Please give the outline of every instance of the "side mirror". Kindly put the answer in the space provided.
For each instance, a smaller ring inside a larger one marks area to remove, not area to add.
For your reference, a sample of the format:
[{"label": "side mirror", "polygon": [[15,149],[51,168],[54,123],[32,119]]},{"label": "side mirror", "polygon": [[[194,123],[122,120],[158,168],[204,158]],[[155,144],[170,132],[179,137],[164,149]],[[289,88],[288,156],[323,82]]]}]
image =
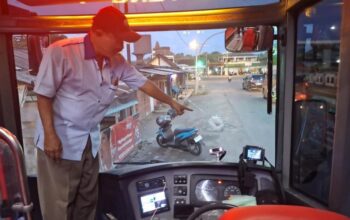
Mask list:
[{"label": "side mirror", "polygon": [[215,147],[217,148],[213,148],[209,149],[209,153],[212,155],[215,155],[216,156],[216,160],[219,161],[221,161],[226,154],[226,151],[221,147]]},{"label": "side mirror", "polygon": [[267,26],[261,25],[254,27],[230,27],[226,29],[225,34],[225,47],[227,51],[234,52],[251,52],[266,51],[272,48],[274,35],[273,26]]}]

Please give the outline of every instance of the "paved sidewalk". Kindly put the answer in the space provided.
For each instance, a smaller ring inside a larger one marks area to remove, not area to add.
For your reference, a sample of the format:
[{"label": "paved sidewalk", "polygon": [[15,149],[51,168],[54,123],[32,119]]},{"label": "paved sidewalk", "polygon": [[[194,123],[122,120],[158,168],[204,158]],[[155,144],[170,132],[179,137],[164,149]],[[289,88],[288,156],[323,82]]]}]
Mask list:
[{"label": "paved sidewalk", "polygon": [[[166,104],[161,104],[158,109],[151,113],[140,121],[140,125],[141,137],[142,141],[137,150],[133,151],[124,161],[142,161],[144,162],[152,160],[169,161],[202,161],[215,160],[214,157],[209,155],[207,148],[203,142],[201,155],[196,156],[182,150],[169,147],[163,148],[158,145],[156,141],[156,133],[160,127],[156,123],[156,119],[158,116],[166,114],[170,107]],[[202,126],[198,126],[193,122],[207,123],[201,119],[201,114],[197,111],[193,112],[188,112],[181,116],[176,118],[172,123],[173,129],[177,128],[181,128],[204,127]],[[190,82],[187,89],[183,91],[178,100],[179,103],[190,106],[193,110],[198,110],[193,108],[195,103],[190,99],[197,98],[201,98],[202,94],[206,93],[206,89],[203,85],[199,89],[199,94],[194,96],[194,91],[193,86]],[[202,134],[202,131],[199,132]]]},{"label": "paved sidewalk", "polygon": [[180,103],[185,103],[188,98],[193,94],[194,89],[190,88],[183,90],[181,94],[179,95],[178,100]]},{"label": "paved sidewalk", "polygon": [[[188,98],[192,96],[194,89],[190,88],[186,89],[185,88],[179,96],[177,101],[181,104],[187,105],[187,102]],[[154,111],[154,113],[165,113],[169,110],[169,106],[166,104],[161,103]]]}]

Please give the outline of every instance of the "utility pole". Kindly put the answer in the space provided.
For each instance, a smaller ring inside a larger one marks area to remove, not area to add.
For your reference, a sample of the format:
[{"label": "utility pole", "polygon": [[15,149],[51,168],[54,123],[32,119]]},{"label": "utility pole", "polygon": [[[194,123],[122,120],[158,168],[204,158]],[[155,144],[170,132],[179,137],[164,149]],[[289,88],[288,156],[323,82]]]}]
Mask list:
[{"label": "utility pole", "polygon": [[195,58],[195,78],[196,76],[195,83],[195,89],[194,94],[197,94],[198,92],[198,86],[199,82],[198,73],[198,69],[197,65],[198,57],[200,54],[204,46],[209,39],[219,34],[225,33],[223,32],[225,31],[222,31],[215,33],[206,38],[202,44],[201,45],[199,49],[200,50],[196,50],[198,49],[198,44],[196,40],[191,41],[189,46],[190,46],[191,49],[195,50],[196,57]]}]

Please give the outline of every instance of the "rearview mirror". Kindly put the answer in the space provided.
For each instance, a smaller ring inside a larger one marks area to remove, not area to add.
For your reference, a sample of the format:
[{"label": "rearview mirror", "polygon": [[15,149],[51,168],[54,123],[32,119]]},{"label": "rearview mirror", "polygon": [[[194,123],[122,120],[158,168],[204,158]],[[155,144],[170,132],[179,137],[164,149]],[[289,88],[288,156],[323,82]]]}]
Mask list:
[{"label": "rearview mirror", "polygon": [[254,27],[230,27],[226,29],[225,34],[225,47],[227,51],[234,52],[251,52],[264,51],[268,50],[272,48],[274,35],[273,28],[272,26],[265,26],[261,25]]}]

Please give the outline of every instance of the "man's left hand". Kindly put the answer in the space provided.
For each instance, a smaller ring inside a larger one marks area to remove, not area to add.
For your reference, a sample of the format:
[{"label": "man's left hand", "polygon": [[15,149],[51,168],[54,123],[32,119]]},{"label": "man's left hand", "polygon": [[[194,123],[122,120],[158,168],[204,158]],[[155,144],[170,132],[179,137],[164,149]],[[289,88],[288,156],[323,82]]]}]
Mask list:
[{"label": "man's left hand", "polygon": [[193,111],[192,109],[185,106],[173,100],[173,101],[170,106],[176,111],[177,115],[181,115],[184,114],[185,109],[186,110],[189,111]]}]

